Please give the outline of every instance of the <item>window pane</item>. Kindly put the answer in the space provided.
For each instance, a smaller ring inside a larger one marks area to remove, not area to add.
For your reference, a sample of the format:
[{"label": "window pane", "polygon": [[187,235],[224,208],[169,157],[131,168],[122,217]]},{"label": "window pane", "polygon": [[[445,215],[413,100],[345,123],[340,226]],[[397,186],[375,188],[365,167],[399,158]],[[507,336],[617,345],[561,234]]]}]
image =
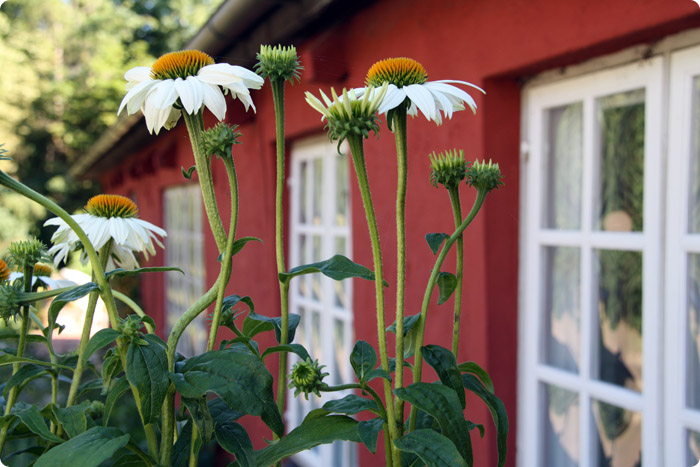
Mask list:
[{"label": "window pane", "polygon": [[335,223],[339,226],[345,226],[349,223],[347,219],[349,203],[348,164],[348,157],[338,157],[336,160],[336,180],[335,184],[336,188],[336,196]]},{"label": "window pane", "polygon": [[298,202],[300,215],[299,222],[303,224],[308,222],[307,206],[308,176],[308,163],[304,161],[300,163],[299,188],[299,198]]},{"label": "window pane", "polygon": [[573,104],[554,108],[547,111],[548,150],[545,158],[546,186],[543,226],[546,228],[575,230],[580,229],[581,219],[583,141],[582,103],[578,102]]},{"label": "window pane", "polygon": [[323,158],[317,158],[313,160],[313,171],[314,175],[313,186],[313,196],[312,200],[313,210],[313,225],[321,225],[323,221]]},{"label": "window pane", "polygon": [[346,325],[344,321],[335,318],[334,322],[333,345],[334,349],[333,356],[333,367],[334,371],[332,372],[334,384],[344,384],[344,380],[348,373],[347,365],[349,361],[349,355],[347,351],[348,345],[346,341]]},{"label": "window pane", "polygon": [[641,466],[641,442],[642,414],[637,412],[629,411],[601,401],[593,401],[594,428],[596,435],[593,440],[598,446],[594,448],[597,453],[597,461],[594,465],[601,467],[618,466],[625,466],[634,467]]},{"label": "window pane", "polygon": [[[333,286],[334,286],[335,306],[348,310],[349,306],[348,295],[347,290],[349,282],[350,281],[345,280],[341,281],[334,281]],[[346,241],[345,237],[336,237],[335,242],[335,253],[347,256],[346,247]]]},{"label": "window pane", "polygon": [[597,201],[597,229],[611,231],[643,231],[644,141],[645,117],[644,89],[632,91],[621,93],[598,99],[597,106],[597,117],[599,145],[599,189]]},{"label": "window pane", "polygon": [[[315,274],[310,274],[311,281],[312,297],[316,300],[320,301],[323,299],[322,280],[322,275],[317,273]],[[321,236],[312,236],[312,257],[311,262],[318,262],[325,259],[321,257]]]},{"label": "window pane", "polygon": [[700,409],[700,254],[688,254],[687,307],[687,345],[686,350],[687,354],[686,383],[686,403],[689,408]]},{"label": "window pane", "polygon": [[[303,234],[300,234],[298,240],[299,248],[298,252],[299,256],[299,264],[306,264],[310,262],[308,259],[307,244],[307,236]],[[310,288],[309,283],[310,280],[309,275],[303,275],[292,279],[297,281],[299,293],[301,296],[308,297]]]},{"label": "window pane", "polygon": [[542,437],[542,452],[541,457],[545,466],[560,467],[575,467],[579,465],[579,397],[576,393],[551,385],[541,384],[541,388],[544,399],[544,406],[546,410],[543,414]]},{"label": "window pane", "polygon": [[597,254],[598,262],[598,324],[597,328],[598,354],[593,360],[595,367],[593,373],[601,380],[638,391],[642,391],[642,254],[638,252],[599,250]]},{"label": "window pane", "polygon": [[544,248],[544,299],[543,320],[545,328],[544,333],[544,352],[543,359],[545,363],[573,372],[578,372],[580,359],[580,252],[579,248],[555,247]]},{"label": "window pane", "polygon": [[700,233],[700,77],[696,77],[693,81],[693,102],[691,135],[692,141],[690,158],[689,211],[688,231],[691,233]]}]

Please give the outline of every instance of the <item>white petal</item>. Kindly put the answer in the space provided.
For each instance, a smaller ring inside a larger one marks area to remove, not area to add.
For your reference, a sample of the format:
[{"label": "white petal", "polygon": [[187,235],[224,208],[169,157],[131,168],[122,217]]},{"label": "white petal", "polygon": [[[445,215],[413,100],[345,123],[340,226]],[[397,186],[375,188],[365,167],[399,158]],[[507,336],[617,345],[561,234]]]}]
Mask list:
[{"label": "white petal", "polygon": [[204,84],[202,87],[204,104],[215,116],[220,121],[225,118],[226,110],[226,103],[222,91],[215,85]]},{"label": "white petal", "polygon": [[132,87],[124,97],[121,102],[118,112],[119,116],[126,105],[127,108],[127,113],[132,114],[142,107],[152,87],[159,83],[161,80],[147,80],[139,83]]},{"label": "white petal", "polygon": [[478,90],[484,94],[486,94],[486,92],[480,87],[471,83],[465,81],[455,80],[438,80],[433,82],[434,83],[452,83],[461,84],[472,87]]},{"label": "white petal", "polygon": [[471,108],[474,113],[477,107],[473,98],[465,91],[454,86],[447,84],[443,81],[439,81],[437,82],[430,82],[425,84],[433,93],[438,92],[466,103]]},{"label": "white petal", "polygon": [[243,82],[246,87],[254,89],[260,89],[264,82],[263,78],[251,71],[245,68],[224,63],[217,63],[219,64],[208,65],[199,70],[198,76],[202,82],[225,86],[235,81]]},{"label": "white petal", "polygon": [[422,85],[416,84],[410,85],[402,88],[411,100],[426,117],[429,120],[435,120],[436,116],[436,109],[434,100],[429,90],[425,89]]},{"label": "white petal", "polygon": [[202,88],[204,85],[195,76],[188,76],[186,80],[183,80],[179,78],[175,80],[175,87],[185,111],[189,114],[193,114],[198,112],[202,106],[203,100],[203,93]]},{"label": "white petal", "polygon": [[397,107],[406,99],[407,95],[404,90],[404,88],[398,88],[393,84],[389,84],[386,93],[378,110],[379,113],[385,113],[388,111]]},{"label": "white petal", "polygon": [[151,67],[140,66],[132,68],[125,73],[124,77],[128,82],[133,83],[137,83],[148,80],[152,80],[151,71]]}]

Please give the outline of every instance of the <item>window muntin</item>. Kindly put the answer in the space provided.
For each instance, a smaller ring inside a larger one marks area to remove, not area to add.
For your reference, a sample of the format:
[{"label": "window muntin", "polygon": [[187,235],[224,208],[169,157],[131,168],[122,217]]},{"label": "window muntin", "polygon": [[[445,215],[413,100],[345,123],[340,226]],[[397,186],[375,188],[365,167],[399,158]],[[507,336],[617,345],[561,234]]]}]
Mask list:
[{"label": "window muntin", "polygon": [[[198,185],[185,185],[166,188],[164,192],[164,223],[167,234],[166,240],[165,259],[166,266],[180,268],[185,274],[173,273],[165,274],[165,290],[166,320],[168,328],[172,327],[180,316],[188,309],[191,304],[204,294],[205,279],[204,244],[202,229],[202,201]],[[186,356],[198,355],[206,350],[207,328],[205,321],[205,314],[200,314],[186,329],[178,343],[177,351]]]},{"label": "window muntin", "polygon": [[[323,137],[300,142],[292,148],[290,160],[290,268],[327,259],[337,253],[351,258],[350,207],[348,157],[338,155],[336,146]],[[312,358],[318,360],[329,374],[325,381],[332,385],[351,382],[353,376],[349,361],[353,341],[352,282],[348,280],[337,282],[318,273],[294,278],[290,286],[290,311],[301,316],[295,340],[307,348]],[[327,466],[349,467],[356,465],[356,448],[351,443],[337,442],[330,445],[322,445],[295,456],[295,461],[305,466]],[[308,400],[289,394],[287,418],[291,428],[298,425],[309,411],[320,407],[328,400],[344,397],[348,392],[323,393],[320,399],[311,394]],[[290,357],[290,365],[297,361],[296,357]]]}]

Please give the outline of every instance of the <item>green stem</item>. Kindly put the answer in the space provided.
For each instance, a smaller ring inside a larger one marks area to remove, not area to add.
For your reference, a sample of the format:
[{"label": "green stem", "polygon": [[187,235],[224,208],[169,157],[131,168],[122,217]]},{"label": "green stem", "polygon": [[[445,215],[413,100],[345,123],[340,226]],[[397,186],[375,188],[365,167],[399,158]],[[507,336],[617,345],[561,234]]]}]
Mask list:
[{"label": "green stem", "polygon": [[[368,179],[364,155],[363,141],[362,137],[353,135],[348,137],[352,157],[357,177],[367,221],[372,247],[374,266],[377,315],[377,328],[381,366],[384,371],[389,372],[389,364],[385,330],[386,329],[384,312],[383,269],[378,229]],[[400,465],[399,451],[393,446],[393,441],[399,437],[394,409],[394,405],[391,384],[388,380],[383,379],[384,393],[386,404],[388,428],[391,440],[391,451],[386,453],[387,463],[391,463],[390,456],[396,466]]]},{"label": "green stem", "polygon": [[[429,301],[436,284],[440,269],[451,247],[457,240],[476,215],[484,202],[487,192],[478,190],[477,195],[471,210],[465,219],[448,239],[442,248],[439,254],[430,276],[423,299],[421,307],[421,314],[417,324],[417,335],[414,350],[415,354],[415,358],[413,370],[413,383],[420,382],[422,374],[422,357],[421,348],[423,344],[425,331],[425,324],[427,316]],[[417,410],[412,406],[410,416],[409,431],[414,431],[416,426]]]},{"label": "green stem", "polygon": [[[30,323],[29,313],[31,304],[24,304],[21,309],[21,326],[16,357],[23,357]],[[7,397],[4,415],[6,416],[10,414],[19,393],[20,386],[16,384],[9,392]],[[27,293],[31,292],[33,271],[33,264],[31,265],[24,265],[23,277],[24,281],[24,292]],[[0,431],[0,454],[2,453],[7,437],[9,431],[10,423],[5,423]],[[12,373],[13,377],[19,370],[21,366],[19,362],[12,365]]]},{"label": "green stem", "polygon": [[213,180],[210,167],[211,163],[210,158],[202,151],[201,144],[202,136],[204,128],[201,110],[198,114],[189,114],[183,111],[183,114],[191,143],[204,205],[211,229],[215,239],[219,253],[224,252],[226,241],[226,236],[221,218],[219,213],[215,195]]},{"label": "green stem", "polygon": [[197,441],[199,437],[199,433],[198,428],[196,424],[193,419],[192,424],[192,430],[190,448],[189,467],[196,467],[197,465],[198,459],[196,445]]},{"label": "green stem", "polygon": [[[113,294],[116,299],[122,302],[126,305],[139,316],[142,318],[148,315],[144,311],[136,302],[126,295],[116,290],[113,290]],[[145,326],[149,334],[154,334],[155,330],[151,324],[147,322],[144,322],[144,326]]]},{"label": "green stem", "polygon": [[[225,294],[226,286],[230,278],[232,267],[232,261],[233,249],[226,248],[224,257],[222,260],[222,273],[226,279],[218,291],[212,321],[207,348],[207,352],[213,350],[216,342],[216,338],[220,324],[222,307]],[[232,156],[223,157],[223,158],[229,180],[231,201],[231,214],[229,230],[229,237],[235,240],[238,216],[238,186],[235,165]]]},{"label": "green stem", "polygon": [[[276,134],[276,184],[275,207],[275,241],[277,270],[278,274],[286,272],[283,231],[284,225],[284,214],[283,210],[285,170],[285,121],[284,95],[285,79],[270,79],[275,112]],[[289,343],[288,333],[289,321],[289,285],[288,281],[279,280],[281,318],[280,345],[285,345]],[[287,384],[287,372],[288,356],[286,352],[280,352],[277,385],[277,403],[278,409],[282,415],[285,409]]]},{"label": "green stem", "polygon": [[[404,103],[394,112],[393,127],[395,135],[398,173],[396,203],[397,262],[396,319],[396,354],[395,389],[403,388],[404,359],[404,318],[406,243],[405,226],[405,211],[407,180],[407,142],[406,107]],[[396,398],[396,416],[399,423],[398,430],[401,435],[403,431],[404,407],[404,400]]]},{"label": "green stem", "polygon": [[[464,242],[463,235],[460,235],[457,240],[456,253],[456,272],[457,284],[455,289],[453,330],[452,349],[452,353],[457,357],[459,344],[461,315],[461,308],[463,288],[464,249]],[[451,201],[455,226],[455,230],[458,228],[462,220],[461,205],[458,188],[454,187],[448,189]]]}]

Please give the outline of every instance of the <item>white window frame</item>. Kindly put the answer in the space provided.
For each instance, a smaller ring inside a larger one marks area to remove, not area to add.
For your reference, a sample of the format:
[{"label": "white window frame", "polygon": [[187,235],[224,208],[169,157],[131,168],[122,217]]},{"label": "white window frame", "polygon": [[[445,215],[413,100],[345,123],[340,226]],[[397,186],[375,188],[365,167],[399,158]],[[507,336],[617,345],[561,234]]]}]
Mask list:
[{"label": "white window frame", "polygon": [[[201,193],[198,184],[188,184],[168,187],[163,190],[163,221],[167,233],[165,255],[165,265],[169,267],[177,267],[183,270],[184,274],[169,273],[164,278],[165,307],[165,321],[168,332],[178,318],[192,303],[203,295],[205,291],[206,267],[203,248],[204,242],[202,223],[203,218]],[[189,357],[206,352],[207,330],[205,314],[201,314],[186,329],[178,344],[178,351]],[[189,211],[194,214],[188,221],[183,230],[182,225],[169,219],[168,208],[169,203],[174,204],[176,212],[183,213]],[[186,245],[197,245],[200,249],[200,254],[193,254],[191,248],[182,248]],[[183,209],[184,205],[191,209]]]},{"label": "white window frame", "polygon": [[[662,386],[660,371],[661,330],[663,321],[661,285],[663,281],[661,249],[663,217],[662,106],[664,74],[663,57],[654,58],[546,84],[534,84],[523,90],[523,150],[521,196],[520,324],[519,329],[518,466],[545,466],[540,458],[542,401],[539,395],[539,383],[552,384],[579,394],[579,466],[592,466],[594,434],[591,399],[599,400],[642,413],[642,465],[661,465],[661,440],[663,435]],[[627,233],[596,231],[592,225],[594,206],[594,124],[596,98],[645,87],[644,231]],[[597,249],[643,251],[642,393],[593,379],[591,375],[594,335],[593,251]],[[566,231],[542,228],[543,167],[545,110],[583,100],[583,134],[582,223],[579,231]],[[547,246],[571,246],[580,248],[581,308],[580,332],[581,358],[578,375],[539,362],[542,330],[541,283],[543,276],[541,248]]]},{"label": "white window frame", "polygon": [[666,256],[667,260],[666,277],[667,288],[666,301],[666,321],[665,338],[667,343],[664,361],[667,373],[665,389],[666,405],[665,441],[667,448],[667,465],[686,465],[685,455],[687,448],[687,428],[700,433],[700,410],[686,409],[687,329],[687,253],[700,253],[700,234],[688,234],[690,168],[693,98],[693,78],[700,76],[700,45],[673,53],[670,58],[670,100],[669,115],[673,122],[669,124],[667,231]]},{"label": "white window frame", "polygon": [[[325,135],[307,139],[293,145],[290,154],[290,172],[288,183],[290,196],[289,233],[289,268],[331,258],[335,253],[335,239],[341,237],[345,239],[345,256],[352,259],[352,240],[350,196],[348,191],[348,203],[346,207],[346,221],[344,226],[335,225],[336,193],[335,185],[337,164],[349,164],[348,156],[339,156],[336,144],[330,142]],[[290,285],[290,311],[295,314],[300,307],[305,308],[307,317],[310,311],[317,312],[320,319],[321,337],[320,349],[312,349],[307,346],[312,358],[327,366],[323,371],[331,373],[329,362],[335,353],[334,332],[334,321],[339,320],[344,323],[345,354],[349,357],[353,344],[352,280],[343,280],[348,306],[342,309],[335,302],[335,281],[318,273],[323,296],[319,302],[311,296],[303,296],[299,291],[299,281],[306,280],[309,285],[312,278],[308,275],[293,278]],[[333,459],[333,445],[322,445],[294,456],[294,461],[304,467],[322,467],[330,465],[337,467],[350,467],[357,459],[356,447],[350,443],[342,443],[343,465],[336,465]],[[322,406],[325,402],[346,396],[349,392],[322,393],[320,401],[312,393],[307,402],[302,395],[295,398],[291,389],[288,393],[288,408],[285,415],[289,429],[293,429],[309,410]],[[322,208],[321,223],[310,222],[313,211],[313,160],[322,159]],[[306,223],[300,222],[301,167],[303,162],[307,163],[306,195],[303,201],[308,218]],[[353,375],[348,357],[346,367],[340,369],[342,374],[338,375],[344,383],[351,382]],[[311,235],[321,237],[320,258],[313,258]],[[312,336],[312,320],[301,320],[300,325],[303,336]],[[307,235],[306,258],[302,258],[299,239],[302,235]],[[290,355],[289,363],[290,367],[300,359],[295,355]],[[348,152],[347,143],[340,147],[344,155]],[[348,165],[348,190],[351,182],[350,178],[351,172]],[[326,377],[326,382],[332,380],[333,375]]]}]

